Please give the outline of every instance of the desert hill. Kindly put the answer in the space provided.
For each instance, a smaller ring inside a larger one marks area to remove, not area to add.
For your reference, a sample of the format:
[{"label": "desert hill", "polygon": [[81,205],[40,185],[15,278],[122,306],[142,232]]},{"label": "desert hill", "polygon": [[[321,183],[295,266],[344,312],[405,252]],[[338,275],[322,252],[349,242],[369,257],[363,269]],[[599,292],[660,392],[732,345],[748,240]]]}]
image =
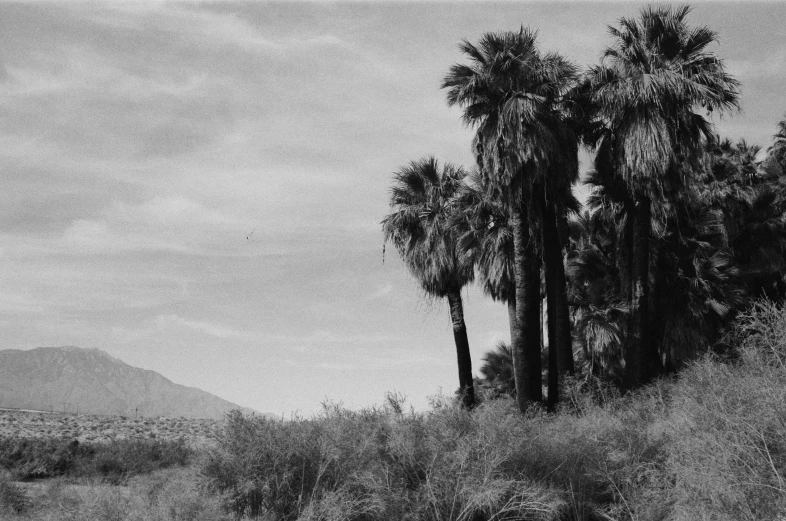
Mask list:
[{"label": "desert hill", "polygon": [[251,411],[199,389],[176,384],[155,371],[133,367],[99,350],[74,347],[42,347],[30,350],[0,350],[0,407],[75,412],[93,414],[134,415],[137,410],[139,416],[152,417],[163,416],[194,418],[221,419],[229,410],[240,409],[247,413]]}]

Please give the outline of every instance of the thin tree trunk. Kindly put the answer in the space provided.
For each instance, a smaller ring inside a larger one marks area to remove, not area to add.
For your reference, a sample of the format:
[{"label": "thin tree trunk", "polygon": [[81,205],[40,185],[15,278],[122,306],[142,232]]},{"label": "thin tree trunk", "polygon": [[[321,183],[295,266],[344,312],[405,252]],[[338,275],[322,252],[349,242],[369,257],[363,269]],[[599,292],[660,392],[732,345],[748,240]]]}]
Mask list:
[{"label": "thin tree trunk", "polygon": [[[510,221],[514,247],[514,272],[516,284],[516,324],[519,332],[511,339],[514,364],[514,374],[517,404],[521,412],[525,412],[528,402],[542,399],[540,367],[540,334],[538,322],[540,293],[539,288],[539,277],[534,279],[534,249],[531,243],[528,219],[524,207],[519,202],[512,212]],[[533,352],[538,355],[533,358]]]},{"label": "thin tree trunk", "polygon": [[472,374],[472,366],[467,333],[463,313],[463,308],[460,290],[448,292],[447,296],[449,303],[454,337],[457,353],[457,357],[460,388],[462,395],[462,405],[466,408],[472,408],[475,404],[474,384]]},{"label": "thin tree trunk", "polygon": [[632,252],[630,260],[631,277],[629,298],[630,304],[629,336],[625,353],[625,386],[630,389],[637,387],[645,383],[652,371],[649,349],[649,291],[650,241],[651,230],[650,215],[650,201],[643,197],[637,200],[631,222],[632,230]]}]

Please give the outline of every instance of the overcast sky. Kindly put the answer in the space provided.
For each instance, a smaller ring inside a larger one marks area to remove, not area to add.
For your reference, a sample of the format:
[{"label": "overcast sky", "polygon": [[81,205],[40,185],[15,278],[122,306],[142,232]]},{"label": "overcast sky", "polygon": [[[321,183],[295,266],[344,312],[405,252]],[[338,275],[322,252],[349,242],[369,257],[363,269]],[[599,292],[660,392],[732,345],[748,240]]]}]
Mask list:
[{"label": "overcast sky", "polygon": [[[383,262],[380,221],[386,213],[392,171],[427,154],[470,166],[470,131],[462,126],[458,109],[449,109],[438,86],[451,64],[463,60],[456,46],[463,37],[476,42],[483,32],[533,27],[544,50],[559,50],[582,67],[594,63],[609,40],[605,27],[621,16],[635,16],[641,4],[607,3],[252,3],[182,4],[157,3],[0,3],[0,350],[69,345],[99,348],[130,364],[158,371],[175,382],[198,387],[245,406],[281,414],[315,412],[326,398],[354,408],[381,402],[386,391],[400,391],[416,408],[425,408],[429,395],[454,392],[458,379],[447,305],[427,300],[390,247]],[[718,122],[721,134],[766,146],[786,108],[786,3],[697,3],[689,21],[716,29],[721,43],[712,48],[743,84],[742,112]],[[475,370],[483,353],[508,336],[506,309],[471,289],[465,293],[465,310]]]}]

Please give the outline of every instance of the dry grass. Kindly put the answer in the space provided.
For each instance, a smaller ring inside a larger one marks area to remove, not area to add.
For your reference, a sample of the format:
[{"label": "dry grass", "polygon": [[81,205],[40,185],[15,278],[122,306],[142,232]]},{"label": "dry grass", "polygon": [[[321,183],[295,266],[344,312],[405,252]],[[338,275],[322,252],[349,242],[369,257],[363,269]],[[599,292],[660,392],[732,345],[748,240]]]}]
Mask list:
[{"label": "dry grass", "polygon": [[24,507],[15,509],[0,496],[0,519],[12,521],[229,521],[230,517],[223,511],[221,497],[209,491],[203,481],[192,468],[156,472],[145,476],[131,479],[125,486],[114,486],[101,481],[91,480],[76,484],[59,480],[51,480],[42,485],[14,485],[17,493],[24,497],[17,502],[24,502]]}]

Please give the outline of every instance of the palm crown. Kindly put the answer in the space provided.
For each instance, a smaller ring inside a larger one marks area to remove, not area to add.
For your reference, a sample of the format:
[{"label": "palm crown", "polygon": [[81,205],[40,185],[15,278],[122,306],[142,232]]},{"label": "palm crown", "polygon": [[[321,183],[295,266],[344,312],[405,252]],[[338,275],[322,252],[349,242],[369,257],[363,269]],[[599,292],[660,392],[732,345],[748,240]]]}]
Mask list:
[{"label": "palm crown", "polygon": [[392,242],[399,252],[410,270],[428,294],[437,297],[444,297],[451,291],[459,290],[473,280],[473,263],[471,258],[460,255],[457,249],[457,237],[454,228],[450,226],[449,221],[453,199],[462,185],[466,173],[463,168],[448,164],[441,166],[433,156],[409,164],[395,173],[392,187],[390,205],[395,210],[382,221],[385,240]]},{"label": "palm crown", "polygon": [[610,34],[616,38],[614,44],[603,53],[603,65],[592,68],[587,76],[590,102],[596,114],[614,132],[605,136],[614,140],[613,161],[619,174],[626,180],[634,191],[651,194],[660,192],[662,179],[677,162],[698,158],[701,135],[710,135],[711,124],[693,110],[699,106],[710,112],[738,107],[738,82],[724,71],[723,62],[705,49],[717,39],[716,33],[704,27],[691,28],[684,22],[690,8],[650,7],[643,10],[638,20],[623,18],[619,21],[620,28],[609,27]]},{"label": "palm crown", "polygon": [[[564,121],[559,104],[576,74],[576,67],[558,54],[541,54],[536,45],[536,33],[523,27],[517,32],[486,33],[477,46],[465,40],[459,47],[469,60],[469,64],[454,64],[443,82],[449,105],[459,105],[464,109],[463,118],[465,124],[478,127],[473,144],[484,181],[499,189],[501,195],[517,194],[522,187],[525,197],[528,192],[524,185],[530,185],[550,169],[561,169],[566,172],[577,172],[575,154],[564,154],[566,147],[575,148],[573,131]],[[575,181],[575,177],[562,178],[560,184],[563,189]],[[555,177],[549,183],[556,183],[560,178]]]}]

